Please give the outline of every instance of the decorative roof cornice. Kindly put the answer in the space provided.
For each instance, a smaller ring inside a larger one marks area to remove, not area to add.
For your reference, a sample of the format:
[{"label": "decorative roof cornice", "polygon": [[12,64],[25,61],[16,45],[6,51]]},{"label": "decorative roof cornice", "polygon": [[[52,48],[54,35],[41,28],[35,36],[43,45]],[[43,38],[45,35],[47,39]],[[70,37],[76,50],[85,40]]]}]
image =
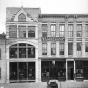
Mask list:
[{"label": "decorative roof cornice", "polygon": [[39,14],[39,17],[37,18],[87,18],[88,16],[88,14]]}]

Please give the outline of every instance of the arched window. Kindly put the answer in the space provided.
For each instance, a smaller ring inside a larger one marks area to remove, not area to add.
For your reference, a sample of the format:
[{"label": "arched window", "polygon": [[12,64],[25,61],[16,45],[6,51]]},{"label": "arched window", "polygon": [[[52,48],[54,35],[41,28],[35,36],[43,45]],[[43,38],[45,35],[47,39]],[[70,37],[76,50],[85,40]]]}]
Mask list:
[{"label": "arched window", "polygon": [[21,22],[27,21],[26,20],[26,15],[22,13],[18,16],[18,21]]},{"label": "arched window", "polygon": [[35,58],[35,47],[32,45],[24,43],[21,43],[17,44],[10,46],[9,55],[10,53],[10,58]]}]

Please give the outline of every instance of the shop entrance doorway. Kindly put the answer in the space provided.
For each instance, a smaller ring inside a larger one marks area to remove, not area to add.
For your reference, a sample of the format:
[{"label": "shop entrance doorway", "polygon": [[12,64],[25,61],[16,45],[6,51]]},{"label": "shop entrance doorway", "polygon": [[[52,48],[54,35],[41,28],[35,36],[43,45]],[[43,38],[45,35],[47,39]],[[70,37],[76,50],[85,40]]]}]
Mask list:
[{"label": "shop entrance doorway", "polygon": [[74,61],[68,61],[68,80],[74,80]]}]

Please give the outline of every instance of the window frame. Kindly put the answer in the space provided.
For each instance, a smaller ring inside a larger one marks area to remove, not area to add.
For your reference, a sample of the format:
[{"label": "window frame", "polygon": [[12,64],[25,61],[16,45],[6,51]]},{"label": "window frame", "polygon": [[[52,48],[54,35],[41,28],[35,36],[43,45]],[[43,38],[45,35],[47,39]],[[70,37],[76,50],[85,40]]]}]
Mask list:
[{"label": "window frame", "polygon": [[[82,27],[83,29],[82,24],[78,24],[77,24],[76,29],[76,37],[82,37]],[[79,26],[80,25],[81,29],[77,27],[79,27]],[[77,35],[80,34],[80,36]]]},{"label": "window frame", "polygon": [[56,24],[51,24],[50,27],[51,37],[56,37]]},{"label": "window frame", "polygon": [[47,43],[42,43],[42,55],[47,55]]},{"label": "window frame", "polygon": [[[51,43],[51,55],[56,55],[56,43]],[[54,51],[55,51],[55,52],[54,53]]]},{"label": "window frame", "polygon": [[[59,37],[65,37],[65,24],[60,24],[59,27]],[[63,27],[64,27],[64,28],[63,29]]]},{"label": "window frame", "polygon": [[[59,51],[60,55],[64,55],[65,45],[65,43],[59,43]],[[63,54],[60,53],[63,52]]]},{"label": "window frame", "polygon": [[[46,24],[42,24],[42,37],[47,37],[47,35],[48,25]],[[46,26],[45,27],[45,25],[46,25]]]},{"label": "window frame", "polygon": [[85,37],[88,37],[88,24],[85,24]]},{"label": "window frame", "polygon": [[[76,47],[77,45],[77,50],[76,48],[77,52],[77,55],[82,55],[82,42],[77,42]],[[80,45],[80,46],[79,47],[79,45]]]},{"label": "window frame", "polygon": [[[9,25],[9,38],[17,38],[17,25]],[[14,32],[15,33],[15,36],[12,36]],[[16,28],[16,30],[14,28]],[[13,28],[12,28],[13,27]],[[14,29],[14,30],[13,30]],[[11,35],[12,34],[12,35]]]},{"label": "window frame", "polygon": [[[68,56],[69,55],[73,55],[73,43],[72,42],[68,42]],[[70,51],[69,50],[72,50],[72,52]],[[69,44],[70,44],[70,45],[69,46]],[[71,54],[69,54],[69,53],[70,53]]]},{"label": "window frame", "polygon": [[22,14],[19,14],[18,18],[18,22],[26,22],[26,15],[24,13],[20,13]]},{"label": "window frame", "polygon": [[73,24],[68,24],[68,36],[69,38],[74,36],[73,35],[74,28]]}]

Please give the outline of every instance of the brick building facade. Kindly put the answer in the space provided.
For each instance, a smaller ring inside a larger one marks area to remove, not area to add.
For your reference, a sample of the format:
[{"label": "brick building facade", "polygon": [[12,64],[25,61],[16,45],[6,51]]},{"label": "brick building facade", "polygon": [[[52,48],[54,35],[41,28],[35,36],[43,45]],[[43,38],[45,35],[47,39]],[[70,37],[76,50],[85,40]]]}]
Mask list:
[{"label": "brick building facade", "polygon": [[50,79],[65,80],[72,80],[81,79],[88,80],[88,31],[88,14],[41,14],[41,12],[40,8],[26,8],[20,7],[22,8],[12,7],[8,7],[6,10],[6,35],[2,34],[1,36],[0,34],[0,59],[1,57],[0,64],[0,81],[1,83],[22,82],[35,82],[46,81]]}]

